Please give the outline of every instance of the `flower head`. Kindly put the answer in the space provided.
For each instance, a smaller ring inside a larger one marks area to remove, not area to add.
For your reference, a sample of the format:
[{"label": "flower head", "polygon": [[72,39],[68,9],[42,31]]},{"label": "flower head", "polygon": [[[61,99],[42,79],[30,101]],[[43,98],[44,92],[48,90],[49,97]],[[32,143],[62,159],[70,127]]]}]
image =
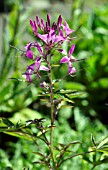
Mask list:
[{"label": "flower head", "polygon": [[[43,19],[40,19],[37,15],[34,21],[31,18],[30,23],[32,29],[35,36],[40,42],[40,43],[36,41],[34,42],[30,42],[25,46],[26,50],[25,56],[32,61],[32,64],[28,65],[26,71],[23,75],[27,80],[28,82],[32,82],[32,80],[31,76],[34,74],[36,74],[40,79],[40,72],[41,70],[45,71],[49,71],[49,67],[48,60],[50,54],[50,58],[53,54],[53,51],[56,49],[65,56],[60,60],[60,63],[67,63],[68,67],[68,74],[72,74],[76,71],[72,64],[72,62],[78,61],[72,55],[74,51],[75,45],[72,45],[68,53],[63,49],[62,50],[62,45],[66,40],[70,41],[71,40],[69,37],[71,33],[73,33],[74,30],[70,29],[68,24],[65,20],[63,24],[63,20],[62,17],[63,16],[59,15],[57,22],[53,22],[51,25],[51,19],[49,14],[47,15],[47,19],[46,23]],[[45,64],[48,66],[43,65],[43,61],[47,63]],[[38,55],[33,51],[38,51]],[[36,50],[33,50],[34,47]]]}]

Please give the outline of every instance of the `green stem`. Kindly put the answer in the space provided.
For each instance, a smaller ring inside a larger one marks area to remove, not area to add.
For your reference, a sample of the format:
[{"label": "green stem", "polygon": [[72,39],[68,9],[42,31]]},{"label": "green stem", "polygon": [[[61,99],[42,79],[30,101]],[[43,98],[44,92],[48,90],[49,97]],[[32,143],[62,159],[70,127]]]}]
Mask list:
[{"label": "green stem", "polygon": [[50,58],[49,56],[49,61],[47,61],[49,69],[50,69],[48,77],[49,77],[50,87],[50,103],[51,111],[50,109],[51,123],[50,138],[50,150],[53,163],[53,167],[52,170],[57,170],[56,162],[54,156],[54,154],[53,149],[54,151],[53,141],[54,133],[53,133],[54,119],[54,99],[53,84],[52,76],[51,67]]}]

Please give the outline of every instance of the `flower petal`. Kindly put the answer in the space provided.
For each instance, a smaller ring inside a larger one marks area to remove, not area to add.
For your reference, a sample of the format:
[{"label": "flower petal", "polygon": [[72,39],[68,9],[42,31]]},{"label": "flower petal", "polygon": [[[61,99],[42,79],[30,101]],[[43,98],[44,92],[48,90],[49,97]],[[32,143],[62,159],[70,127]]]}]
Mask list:
[{"label": "flower petal", "polygon": [[48,89],[49,87],[45,81],[44,80],[41,84],[40,82],[40,87],[43,88]]},{"label": "flower petal", "polygon": [[39,70],[47,71],[51,70],[47,67],[45,66],[40,66]]},{"label": "flower petal", "polygon": [[60,61],[60,63],[68,63],[69,62],[69,58],[67,56],[63,57]]},{"label": "flower petal", "polygon": [[58,49],[59,52],[65,55],[67,55],[67,52],[66,51],[62,49]]},{"label": "flower petal", "polygon": [[51,15],[47,14],[47,21],[49,28],[50,26],[50,16]]},{"label": "flower petal", "polygon": [[26,55],[29,59],[33,59],[33,52],[30,50],[29,49],[26,53]]},{"label": "flower petal", "polygon": [[44,42],[47,44],[47,38],[48,34],[42,34],[44,35],[39,34],[37,35],[38,37],[39,38]]},{"label": "flower petal", "polygon": [[61,14],[58,18],[58,20],[57,24],[58,28],[60,28],[62,23],[62,18]]},{"label": "flower petal", "polygon": [[73,44],[70,49],[69,51],[69,55],[70,55],[74,52],[75,46],[75,44]]},{"label": "flower petal", "polygon": [[71,30],[68,25],[66,21],[64,21],[64,25],[63,25],[65,33],[66,31],[66,36],[70,35],[73,31],[74,33],[74,30]]},{"label": "flower petal", "polygon": [[68,74],[70,75],[76,72],[76,71],[75,67],[71,66],[68,68]]},{"label": "flower petal", "polygon": [[42,60],[41,57],[36,57],[36,63],[35,61],[36,70],[39,70],[40,69],[41,61]]},{"label": "flower petal", "polygon": [[36,22],[31,20],[30,18],[30,24],[34,33],[37,33],[38,29],[37,30]]}]

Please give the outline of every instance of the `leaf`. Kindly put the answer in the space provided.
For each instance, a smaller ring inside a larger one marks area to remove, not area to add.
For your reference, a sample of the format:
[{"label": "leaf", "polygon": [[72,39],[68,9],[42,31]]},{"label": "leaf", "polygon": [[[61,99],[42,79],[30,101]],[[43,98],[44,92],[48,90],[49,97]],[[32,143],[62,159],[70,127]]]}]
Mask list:
[{"label": "leaf", "polygon": [[15,125],[11,122],[11,121],[6,118],[2,118],[3,123],[8,126],[11,127]]},{"label": "leaf", "polygon": [[93,134],[91,134],[91,140],[94,146],[96,146],[95,140]]},{"label": "leaf", "polygon": [[71,142],[64,147],[69,148],[71,145],[80,144],[82,143],[80,141],[75,141]]},{"label": "leaf", "polygon": [[74,90],[83,91],[87,88],[85,86],[80,83],[72,82],[69,81],[65,83],[64,88],[67,89]]},{"label": "leaf", "polygon": [[33,162],[33,164],[47,164],[43,161],[35,161],[37,162]]},{"label": "leaf", "polygon": [[46,129],[41,132],[40,130],[37,134],[37,137],[39,137],[43,134],[44,134],[51,129],[49,128]]},{"label": "leaf", "polygon": [[77,98],[77,97],[81,97],[86,93],[84,92],[76,92],[78,91],[74,92],[70,94],[66,94],[66,96],[70,97],[70,99]]},{"label": "leaf", "polygon": [[94,167],[96,167],[96,166],[101,164],[108,163],[108,157],[104,158],[104,159],[94,162]]},{"label": "leaf", "polygon": [[60,94],[56,94],[55,93],[54,98],[59,99],[61,99],[70,103],[74,103],[70,98],[64,95]]},{"label": "leaf", "polygon": [[35,154],[45,158],[45,157],[42,153],[38,152],[32,152]]},{"label": "leaf", "polygon": [[70,94],[76,92],[76,90],[68,90],[60,89],[62,90],[58,90],[54,93],[56,93],[59,94],[57,93],[64,94]]},{"label": "leaf", "polygon": [[100,149],[103,145],[108,144],[108,137],[105,138],[101,141],[97,147],[97,149]]},{"label": "leaf", "polygon": [[60,89],[62,90],[58,90],[54,93],[60,96],[62,96],[63,99],[65,99],[65,101],[74,102],[70,99],[82,96],[84,93],[85,92],[79,92],[75,90],[66,90]]},{"label": "leaf", "polygon": [[8,130],[8,128],[6,127],[0,127],[0,132],[4,132]]},{"label": "leaf", "polygon": [[105,147],[101,147],[103,148],[97,150],[98,152],[102,152],[106,154],[108,154],[108,145],[105,145]]},{"label": "leaf", "polygon": [[66,149],[69,148],[71,145],[80,144],[82,143],[80,141],[74,141],[67,144],[67,145],[60,143],[58,144],[64,149]]},{"label": "leaf", "polygon": [[17,131],[5,131],[4,133],[8,134],[9,135],[16,136],[14,137],[22,138],[28,140],[33,141],[33,136],[29,134],[25,133],[27,132]]}]

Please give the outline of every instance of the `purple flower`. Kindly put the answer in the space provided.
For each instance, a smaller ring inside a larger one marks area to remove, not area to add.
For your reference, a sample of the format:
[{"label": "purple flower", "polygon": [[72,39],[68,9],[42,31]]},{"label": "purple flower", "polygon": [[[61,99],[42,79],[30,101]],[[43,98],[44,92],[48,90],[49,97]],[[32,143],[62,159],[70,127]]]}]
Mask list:
[{"label": "purple flower", "polygon": [[37,57],[35,63],[31,64],[32,65],[27,66],[27,70],[26,71],[23,75],[27,80],[28,82],[32,82],[32,80],[31,76],[34,74],[36,74],[38,77],[39,79],[41,77],[39,73],[39,70],[48,71],[49,71],[49,68],[43,65],[41,65],[41,61],[42,61],[41,57]]},{"label": "purple flower", "polygon": [[46,45],[51,46],[55,44],[56,43],[58,43],[65,40],[64,39],[62,36],[56,35],[55,31],[51,29],[49,33],[47,34],[43,34],[45,35],[38,34],[38,36]]},{"label": "purple flower", "polygon": [[75,69],[72,65],[72,62],[76,62],[77,61],[72,55],[73,51],[74,53],[75,45],[73,44],[70,49],[68,55],[67,52],[65,50],[59,49],[59,52],[63,53],[61,54],[65,54],[65,55],[60,61],[60,63],[67,63],[68,65],[68,74],[71,74],[77,71]]},{"label": "purple flower", "polygon": [[35,35],[37,35],[38,29],[36,25],[36,22],[31,20],[30,18],[30,24],[32,28]]},{"label": "purple flower", "polygon": [[32,48],[34,47],[35,48],[39,51],[40,55],[43,55],[43,50],[40,44],[36,42],[32,42],[28,43],[25,47],[26,49],[26,54],[25,54],[29,59],[33,59],[33,53],[31,49]]},{"label": "purple flower", "polygon": [[49,87],[45,81],[44,80],[41,84],[40,82],[40,87],[43,88],[48,89]]},{"label": "purple flower", "polygon": [[64,21],[64,25],[62,25],[64,30],[66,34],[66,36],[68,36],[75,31],[73,29],[72,31],[69,27],[69,26],[66,21]]},{"label": "purple flower", "polygon": [[[40,79],[40,72],[41,70],[45,71],[49,71],[49,68],[43,65],[42,64],[43,59],[45,63],[45,60],[47,65],[48,63],[48,56],[52,50],[53,48],[54,50],[56,49],[65,56],[60,60],[60,63],[67,63],[68,67],[68,74],[72,74],[77,71],[75,69],[72,65],[72,62],[78,61],[72,56],[72,54],[74,51],[75,45],[72,45],[68,53],[65,50],[61,49],[58,50],[58,48],[60,48],[64,41],[68,40],[68,41],[72,40],[69,38],[69,35],[75,30],[70,29],[69,26],[65,20],[63,25],[62,21],[62,17],[61,14],[58,18],[57,22],[54,22],[51,24],[50,14],[47,15],[47,19],[46,23],[43,19],[41,19],[37,16],[36,15],[35,21],[30,20],[30,24],[34,33],[35,36],[40,40],[41,44],[40,45],[37,41],[35,42],[30,42],[25,46],[26,50],[25,56],[34,62],[31,65],[27,66],[26,72],[22,75],[27,79],[28,82],[32,82],[32,80],[31,76],[34,74],[36,74]],[[34,51],[36,51],[31,49],[35,48],[38,52],[39,53],[37,57]],[[46,84],[44,83],[41,85],[43,86]]]},{"label": "purple flower", "polygon": [[[58,18],[57,23],[55,22],[51,23],[53,24],[51,25],[50,17],[49,13],[47,16],[47,20],[45,23],[43,19],[40,19],[37,15],[35,21],[30,20],[30,24],[34,33],[35,36],[41,40],[48,46],[55,45],[53,44],[58,43],[58,45],[62,44],[67,38],[68,40],[69,35],[75,30],[71,30],[68,25],[66,21],[65,20],[63,25],[62,22],[62,18],[61,14]],[[39,33],[38,32],[38,28],[43,32]]]},{"label": "purple flower", "polygon": [[72,66],[72,62],[68,62],[68,74],[70,75],[76,72],[76,71],[75,67]]},{"label": "purple flower", "polygon": [[26,56],[30,59],[33,59],[33,52],[31,50],[27,50],[26,52]]},{"label": "purple flower", "polygon": [[51,15],[47,14],[47,22],[45,23],[43,19],[41,19],[37,16],[36,15],[36,20],[34,21],[31,20],[33,19],[30,19],[30,24],[34,33],[35,36],[39,35],[38,34],[38,28],[45,33],[48,33],[50,30],[50,16]]},{"label": "purple flower", "polygon": [[58,18],[58,20],[57,24],[58,30],[62,25],[62,17],[61,14]]}]

